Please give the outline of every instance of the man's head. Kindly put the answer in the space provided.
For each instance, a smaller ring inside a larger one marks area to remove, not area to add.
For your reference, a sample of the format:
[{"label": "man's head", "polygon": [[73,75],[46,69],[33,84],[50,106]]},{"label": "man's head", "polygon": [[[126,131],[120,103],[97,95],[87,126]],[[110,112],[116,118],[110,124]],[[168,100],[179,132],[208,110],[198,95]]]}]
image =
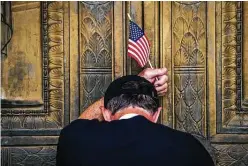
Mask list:
[{"label": "man's head", "polygon": [[109,121],[118,119],[122,116],[129,113],[135,113],[144,116],[151,121],[156,122],[158,118],[161,108],[159,106],[159,102],[157,92],[153,85],[148,81],[145,78],[134,75],[130,75],[128,76],[124,76],[113,81],[109,86],[105,93],[104,100],[104,108],[101,108],[102,112],[104,116],[105,120]]}]

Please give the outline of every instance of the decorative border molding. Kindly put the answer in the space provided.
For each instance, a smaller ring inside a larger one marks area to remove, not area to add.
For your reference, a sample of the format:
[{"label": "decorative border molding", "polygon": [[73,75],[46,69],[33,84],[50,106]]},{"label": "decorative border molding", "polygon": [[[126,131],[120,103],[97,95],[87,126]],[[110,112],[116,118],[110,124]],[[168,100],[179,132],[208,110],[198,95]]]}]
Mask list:
[{"label": "decorative border molding", "polygon": [[[2,116],[21,115],[19,116],[28,115],[45,115],[48,113],[49,103],[49,74],[48,76],[49,70],[49,63],[48,59],[49,57],[48,52],[49,48],[48,43],[48,2],[42,2],[41,5],[41,31],[42,51],[42,72],[43,70],[42,77],[42,87],[43,93],[42,91],[43,97],[43,102],[42,106],[38,106],[37,109],[30,109],[29,106],[28,102],[23,102],[22,107],[19,108],[17,107],[16,106],[14,110],[12,107],[2,109]],[[23,109],[23,108],[26,104],[26,108]]]},{"label": "decorative border molding", "polygon": [[237,99],[236,103],[238,111],[238,112],[242,111],[242,92],[242,42],[243,44],[242,37],[242,18],[242,2],[237,2],[237,17],[236,15],[237,23],[237,27],[236,25],[237,31],[236,39],[237,43],[236,47],[237,51],[236,64],[237,82],[236,80],[237,86]]},{"label": "decorative border molding", "polygon": [[[49,129],[53,128],[58,129],[63,126],[64,96],[64,34],[63,23],[64,19],[63,10],[63,2],[41,2],[41,23],[42,27],[41,31],[42,35],[42,52],[43,85],[43,106],[36,109],[29,107],[24,108],[24,104],[20,110],[19,108],[11,109],[11,108],[2,110],[2,135],[16,134],[29,135],[40,135],[36,132],[31,132],[35,129]],[[25,130],[20,133],[20,129],[27,129]],[[57,130],[53,132],[56,134]],[[43,131],[45,132],[52,133],[47,131]]]},{"label": "decorative border molding", "polygon": [[42,29],[41,27],[42,39],[42,54],[43,59],[42,63],[43,73],[43,93],[44,111],[46,113],[48,113],[49,99],[49,74],[48,76],[49,70],[48,68],[49,64],[48,57],[49,57],[48,53],[49,49],[48,42],[49,38],[48,40],[48,2],[45,2],[41,3],[41,21]]},{"label": "decorative border molding", "polygon": [[236,39],[237,31],[237,21],[236,17],[237,11],[236,2],[222,2],[222,13],[221,20],[222,24],[221,31],[222,29],[222,34],[221,38],[222,38],[221,44],[222,50],[221,49],[222,55],[222,87],[223,97],[222,101],[223,109],[223,117],[222,119],[224,124],[227,124],[230,119],[235,112],[237,108],[236,102],[237,94],[237,89],[236,78],[237,74],[236,70],[237,66],[236,62],[237,42],[237,37]]},{"label": "decorative border molding", "polygon": [[242,2],[220,2],[221,10],[216,9],[217,12],[216,19],[222,21],[220,26],[216,20],[217,43],[216,48],[217,52],[217,88],[217,110],[220,110],[217,113],[217,121],[221,123],[217,123],[217,134],[226,133],[248,133],[247,128],[244,124],[247,118],[247,112],[244,111],[242,104],[244,103],[242,97],[242,32]]}]

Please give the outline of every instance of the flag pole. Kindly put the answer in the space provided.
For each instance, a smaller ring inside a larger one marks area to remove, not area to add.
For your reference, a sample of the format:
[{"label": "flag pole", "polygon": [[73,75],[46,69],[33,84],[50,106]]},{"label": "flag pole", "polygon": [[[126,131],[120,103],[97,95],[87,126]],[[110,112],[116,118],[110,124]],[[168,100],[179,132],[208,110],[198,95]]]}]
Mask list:
[{"label": "flag pole", "polygon": [[[152,70],[153,68],[153,67],[149,59],[148,58],[148,63],[151,68]],[[154,78],[157,80],[155,81],[158,81],[158,77]]]},{"label": "flag pole", "polygon": [[153,67],[149,59],[148,58],[148,63],[151,68],[153,69]]},{"label": "flag pole", "polygon": [[127,14],[129,18],[129,20],[133,21],[132,20],[131,17],[129,13],[127,13]]}]

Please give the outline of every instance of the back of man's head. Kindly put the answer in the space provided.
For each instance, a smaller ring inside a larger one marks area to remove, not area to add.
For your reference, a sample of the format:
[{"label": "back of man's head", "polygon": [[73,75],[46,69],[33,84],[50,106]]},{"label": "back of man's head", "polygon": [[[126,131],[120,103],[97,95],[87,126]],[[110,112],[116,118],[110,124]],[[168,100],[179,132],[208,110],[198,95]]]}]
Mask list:
[{"label": "back of man's head", "polygon": [[152,114],[156,112],[158,109],[159,105],[157,92],[155,88],[152,83],[151,83],[142,77],[141,77],[134,75],[130,75],[128,76],[124,76],[117,79],[111,83],[106,91],[104,99],[104,107],[110,111],[111,111],[112,115],[128,107],[139,107]]}]

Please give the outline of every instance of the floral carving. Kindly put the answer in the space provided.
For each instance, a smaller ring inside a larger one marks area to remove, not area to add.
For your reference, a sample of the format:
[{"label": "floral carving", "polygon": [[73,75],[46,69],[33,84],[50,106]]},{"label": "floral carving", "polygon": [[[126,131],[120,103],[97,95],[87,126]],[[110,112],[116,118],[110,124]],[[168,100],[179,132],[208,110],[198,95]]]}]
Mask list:
[{"label": "floral carving", "polygon": [[80,16],[80,70],[81,68],[80,75],[80,110],[84,110],[90,104],[101,97],[104,93],[107,87],[112,79],[112,16],[111,18],[113,3],[111,2],[96,3],[88,2],[84,2],[80,4],[81,11]]},{"label": "floral carving", "polygon": [[233,145],[214,145],[216,158],[216,162],[217,166],[248,166],[248,144],[235,144]]},{"label": "floral carving", "polygon": [[[109,14],[112,4],[111,2],[110,2],[102,4],[98,4],[95,8],[103,12],[98,13],[93,10],[94,8],[91,9],[89,6],[93,6],[86,3],[87,4],[81,4],[82,9],[81,18],[81,41],[80,39],[81,47],[80,45],[81,51],[81,67],[84,68],[98,68],[100,67],[107,68],[111,67],[112,60],[112,31],[111,26],[112,22],[111,18]],[[96,18],[101,17],[98,19]]]},{"label": "floral carving", "polygon": [[206,3],[202,2],[189,5],[181,3],[173,2],[172,9],[173,13],[172,20],[173,32],[172,37],[173,49],[172,53],[174,56],[174,90],[175,120],[175,127],[181,130],[200,135],[204,135],[205,104],[205,92],[206,90],[205,83],[206,43],[206,25],[202,20],[206,19],[205,11],[206,9]]},{"label": "floral carving", "polygon": [[56,164],[56,148],[55,146],[53,147],[20,147],[2,148],[2,157],[1,161],[2,165],[8,166],[15,165],[23,166],[28,165],[33,165],[40,166],[44,165],[49,166],[55,166]]}]

